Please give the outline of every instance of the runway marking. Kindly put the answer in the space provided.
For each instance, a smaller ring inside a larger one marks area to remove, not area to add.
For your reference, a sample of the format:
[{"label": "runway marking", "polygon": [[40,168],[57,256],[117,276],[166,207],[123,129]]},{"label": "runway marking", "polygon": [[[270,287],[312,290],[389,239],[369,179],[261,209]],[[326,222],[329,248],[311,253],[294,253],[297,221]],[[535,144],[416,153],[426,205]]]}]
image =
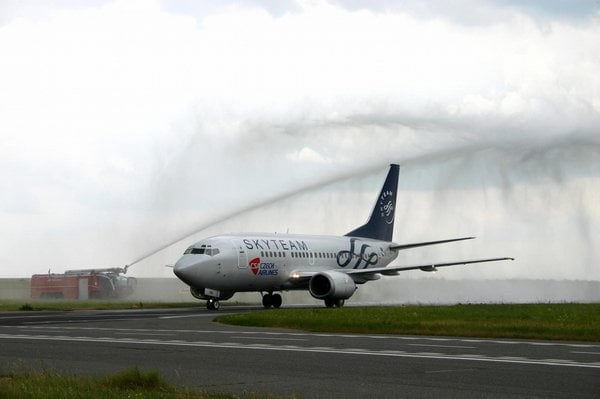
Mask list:
[{"label": "runway marking", "polygon": [[114,343],[127,344],[173,346],[198,347],[229,349],[260,350],[314,353],[326,353],[344,355],[375,356],[413,358],[423,358],[445,360],[463,360],[467,361],[524,364],[569,367],[576,367],[600,369],[598,362],[592,363],[581,363],[570,360],[556,359],[543,359],[539,360],[524,358],[500,357],[479,357],[456,355],[448,355],[433,353],[401,353],[397,351],[356,350],[338,349],[327,347],[307,347],[271,346],[264,344],[244,345],[236,343],[223,343],[200,341],[195,342],[163,341],[152,339],[113,338],[107,337],[96,338],[88,337],[78,338],[66,336],[52,336],[44,335],[0,334],[0,339],[43,340],[52,341],[85,342],[116,344]]},{"label": "runway marking", "polygon": [[240,336],[232,336],[231,338],[243,339],[252,340],[264,340],[285,341],[308,341],[308,339],[298,338],[282,338],[264,337],[260,337]]},{"label": "runway marking", "polygon": [[444,345],[424,344],[405,344],[408,346],[430,347],[449,348],[468,349],[477,349],[476,347],[470,346],[462,346]]},{"label": "runway marking", "polygon": [[151,333],[143,332],[145,333],[135,332],[117,332],[119,331],[115,332],[115,335],[133,335],[137,336],[141,335],[148,336],[174,336],[177,334],[173,333]]},{"label": "runway marking", "polygon": [[572,351],[569,353],[581,354],[585,354],[600,355],[600,352],[593,352],[577,351]]},{"label": "runway marking", "polygon": [[437,370],[425,371],[426,374],[445,373],[456,372],[472,371],[476,371],[473,369],[448,369],[446,370]]},{"label": "runway marking", "polygon": [[143,332],[167,332],[177,334],[183,333],[206,334],[241,335],[256,335],[279,336],[306,337],[316,337],[351,338],[386,340],[413,341],[437,341],[488,344],[489,343],[513,345],[544,346],[579,348],[600,349],[600,345],[594,344],[553,342],[523,341],[492,340],[486,339],[458,338],[451,338],[408,336],[382,335],[338,334],[311,333],[305,332],[284,332],[262,331],[245,331],[211,330],[173,329],[147,329],[125,328],[90,327],[68,326],[58,326],[54,327],[48,326],[29,326],[25,327],[19,326],[0,326],[0,328],[17,328],[53,330],[80,330],[103,331],[120,331]]},{"label": "runway marking", "polygon": [[[182,315],[168,316],[162,316],[158,318],[160,319],[172,319],[183,318],[204,317],[213,317],[216,315],[209,313],[205,313],[201,314]],[[237,314],[235,313],[219,313],[219,316],[224,315]]]}]

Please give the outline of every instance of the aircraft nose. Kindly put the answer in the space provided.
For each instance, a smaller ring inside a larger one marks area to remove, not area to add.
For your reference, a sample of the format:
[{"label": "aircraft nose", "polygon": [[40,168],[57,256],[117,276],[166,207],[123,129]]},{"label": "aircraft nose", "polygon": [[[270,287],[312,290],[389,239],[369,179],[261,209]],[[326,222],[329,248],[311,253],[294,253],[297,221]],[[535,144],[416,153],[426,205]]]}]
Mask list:
[{"label": "aircraft nose", "polygon": [[173,271],[176,276],[181,280],[187,284],[192,285],[192,281],[194,277],[194,267],[198,263],[193,259],[189,257],[184,256],[177,261],[174,266]]}]

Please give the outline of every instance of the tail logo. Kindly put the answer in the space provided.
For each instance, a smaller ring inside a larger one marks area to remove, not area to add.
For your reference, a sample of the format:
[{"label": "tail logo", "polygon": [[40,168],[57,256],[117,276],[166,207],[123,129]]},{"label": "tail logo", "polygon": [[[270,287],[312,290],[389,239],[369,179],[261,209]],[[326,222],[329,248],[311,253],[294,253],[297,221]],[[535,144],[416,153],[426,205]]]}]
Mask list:
[{"label": "tail logo", "polygon": [[392,224],[394,221],[394,207],[392,199],[394,193],[390,190],[389,190],[382,193],[379,200],[379,205],[380,217],[385,220],[386,224]]}]

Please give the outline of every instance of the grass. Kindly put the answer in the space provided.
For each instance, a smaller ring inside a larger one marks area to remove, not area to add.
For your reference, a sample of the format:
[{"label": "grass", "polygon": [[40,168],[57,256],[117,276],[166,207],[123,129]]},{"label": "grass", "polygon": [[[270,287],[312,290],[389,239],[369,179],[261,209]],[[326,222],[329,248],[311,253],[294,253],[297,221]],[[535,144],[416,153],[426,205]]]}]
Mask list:
[{"label": "grass", "polygon": [[[501,305],[411,306],[389,307],[350,307],[334,309],[319,308],[305,309],[280,309],[268,311],[253,312],[218,317],[217,321],[225,323],[249,326],[280,327],[312,331],[382,334],[400,334],[508,338],[589,341],[600,341],[600,304],[505,304]],[[47,301],[0,301],[0,311],[42,311],[133,309],[150,308],[199,307],[199,302],[174,303],[160,302],[132,302],[92,300],[84,301],[51,300]]]},{"label": "grass", "polygon": [[380,334],[396,334],[504,338],[591,341],[600,341],[600,304],[507,304],[501,305],[410,306],[392,307],[351,307],[332,309],[323,308],[313,309],[286,309],[221,316],[215,320],[223,323],[247,326],[290,328],[318,332],[334,332]]},{"label": "grass", "polygon": [[11,373],[4,375],[0,375],[0,399],[7,398],[25,399],[36,398],[52,399],[89,398],[103,398],[107,399],[136,398],[210,399],[243,398],[258,398],[256,394],[250,394],[241,396],[216,393],[205,393],[175,388],[164,381],[157,371],[142,371],[136,367],[129,369],[108,377],[100,378],[68,376],[50,372],[39,372]]},{"label": "grass", "polygon": [[31,300],[26,302],[15,300],[5,300],[0,302],[0,311],[60,311],[83,310],[107,310],[153,308],[167,308],[198,307],[203,303],[197,302],[138,302],[99,300]]}]

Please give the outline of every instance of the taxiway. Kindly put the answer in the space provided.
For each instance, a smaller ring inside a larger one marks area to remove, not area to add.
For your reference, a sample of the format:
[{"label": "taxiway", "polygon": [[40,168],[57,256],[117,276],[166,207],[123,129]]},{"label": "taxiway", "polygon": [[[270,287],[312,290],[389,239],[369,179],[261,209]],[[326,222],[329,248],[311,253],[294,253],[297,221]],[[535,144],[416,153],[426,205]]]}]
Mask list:
[{"label": "taxiway", "polygon": [[[0,372],[23,368],[49,369],[73,374],[102,375],[135,366],[157,370],[172,383],[202,390],[240,394],[246,392],[294,395],[305,398],[330,397],[344,398],[372,396],[383,397],[413,396],[424,397],[600,397],[600,344],[590,343],[403,336],[314,333],[275,329],[264,329],[221,325],[212,321],[216,313],[198,309],[163,309],[159,310],[91,311],[41,313],[0,313]],[[219,314],[247,311],[264,311],[257,308],[223,308]]]}]

